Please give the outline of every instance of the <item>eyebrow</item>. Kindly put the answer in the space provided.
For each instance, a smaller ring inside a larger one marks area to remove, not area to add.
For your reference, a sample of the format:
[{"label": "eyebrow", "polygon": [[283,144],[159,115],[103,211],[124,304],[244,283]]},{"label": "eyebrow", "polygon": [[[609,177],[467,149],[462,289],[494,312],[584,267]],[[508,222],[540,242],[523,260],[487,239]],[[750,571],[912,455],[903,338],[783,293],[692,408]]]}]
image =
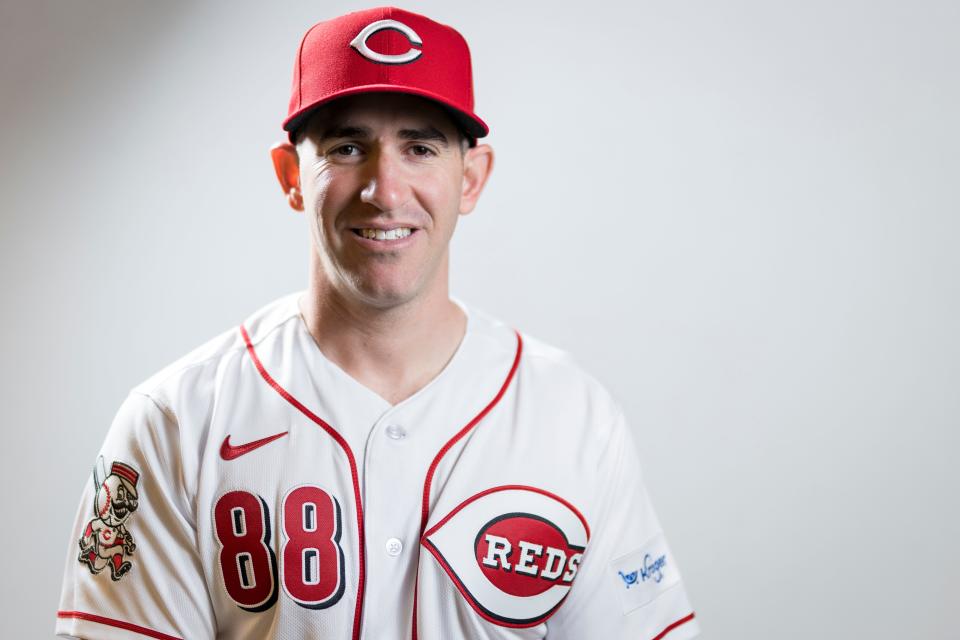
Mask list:
[{"label": "eyebrow", "polygon": [[410,140],[417,140],[434,141],[444,146],[448,146],[448,138],[440,131],[432,125],[421,129],[401,129],[398,134],[401,139]]},{"label": "eyebrow", "polygon": [[[322,131],[319,141],[325,141],[330,139],[351,138],[364,140],[372,138],[372,131],[369,127],[346,125],[334,125]],[[434,141],[445,147],[449,145],[448,138],[438,129],[431,124],[423,128],[401,129],[398,133],[398,137],[404,140],[415,140]]]},{"label": "eyebrow", "polygon": [[335,125],[326,129],[321,133],[320,140],[323,141],[333,138],[352,138],[367,139],[371,137],[371,130],[365,127],[342,125]]}]

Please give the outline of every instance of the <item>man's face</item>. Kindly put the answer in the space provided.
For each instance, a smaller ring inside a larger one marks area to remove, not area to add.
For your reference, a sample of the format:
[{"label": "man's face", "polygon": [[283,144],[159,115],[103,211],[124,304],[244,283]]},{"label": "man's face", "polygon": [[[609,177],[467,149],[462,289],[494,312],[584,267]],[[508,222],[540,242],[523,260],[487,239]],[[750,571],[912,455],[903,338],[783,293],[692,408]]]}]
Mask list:
[{"label": "man's face", "polygon": [[464,204],[461,197],[465,188],[465,156],[456,127],[442,109],[418,97],[395,94],[369,94],[343,98],[317,111],[306,126],[305,134],[297,147],[304,210],[308,218],[313,243],[325,273],[337,291],[378,307],[392,307],[414,298],[442,279],[445,286],[448,246],[459,215],[470,211],[473,203]]}]

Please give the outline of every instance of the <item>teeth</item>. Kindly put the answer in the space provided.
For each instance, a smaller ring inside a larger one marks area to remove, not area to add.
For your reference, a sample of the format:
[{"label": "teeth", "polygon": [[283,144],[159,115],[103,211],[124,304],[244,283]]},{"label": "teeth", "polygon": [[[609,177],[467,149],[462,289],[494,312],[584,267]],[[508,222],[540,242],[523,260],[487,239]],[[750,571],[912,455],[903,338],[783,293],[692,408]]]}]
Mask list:
[{"label": "teeth", "polygon": [[359,232],[362,237],[377,240],[393,240],[403,238],[409,236],[413,231],[409,228],[398,228],[389,230],[373,229],[360,229]]}]

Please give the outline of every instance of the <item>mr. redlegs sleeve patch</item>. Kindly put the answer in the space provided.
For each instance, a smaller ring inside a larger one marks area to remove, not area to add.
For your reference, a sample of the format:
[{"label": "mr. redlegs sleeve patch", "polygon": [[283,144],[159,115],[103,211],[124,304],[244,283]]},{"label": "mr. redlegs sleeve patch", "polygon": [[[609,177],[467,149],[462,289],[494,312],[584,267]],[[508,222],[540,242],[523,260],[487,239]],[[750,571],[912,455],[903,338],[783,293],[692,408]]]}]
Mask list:
[{"label": "mr. redlegs sleeve patch", "polygon": [[434,556],[472,607],[485,619],[499,625],[513,627],[530,627],[542,623],[555,612],[569,592],[576,575],[590,535],[586,521],[575,507],[560,497],[535,487],[512,485],[488,489],[464,501],[423,535],[422,543]]},{"label": "mr. redlegs sleeve patch", "polygon": [[131,569],[132,563],[126,558],[132,555],[136,547],[132,535],[125,525],[138,506],[137,485],[140,473],[128,464],[118,461],[113,462],[108,474],[105,469],[104,460],[101,455],[94,466],[93,477],[95,492],[93,510],[94,518],[87,523],[79,540],[80,552],[78,558],[79,562],[86,565],[94,575],[109,567],[112,580],[118,581]]}]

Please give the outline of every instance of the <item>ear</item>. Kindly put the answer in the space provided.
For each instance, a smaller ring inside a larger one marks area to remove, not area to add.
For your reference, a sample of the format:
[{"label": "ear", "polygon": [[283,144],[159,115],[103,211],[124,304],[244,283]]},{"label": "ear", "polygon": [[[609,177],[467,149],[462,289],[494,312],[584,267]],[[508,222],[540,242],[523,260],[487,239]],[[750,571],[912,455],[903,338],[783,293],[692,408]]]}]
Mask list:
[{"label": "ear", "polygon": [[303,201],[300,184],[299,160],[296,147],[288,142],[278,142],[271,147],[270,152],[277,178],[291,208],[297,211],[304,211]]},{"label": "ear", "polygon": [[466,150],[464,158],[464,164],[460,208],[460,214],[465,215],[469,213],[474,209],[482,191],[492,170],[494,157],[493,150],[489,145],[479,145]]}]

